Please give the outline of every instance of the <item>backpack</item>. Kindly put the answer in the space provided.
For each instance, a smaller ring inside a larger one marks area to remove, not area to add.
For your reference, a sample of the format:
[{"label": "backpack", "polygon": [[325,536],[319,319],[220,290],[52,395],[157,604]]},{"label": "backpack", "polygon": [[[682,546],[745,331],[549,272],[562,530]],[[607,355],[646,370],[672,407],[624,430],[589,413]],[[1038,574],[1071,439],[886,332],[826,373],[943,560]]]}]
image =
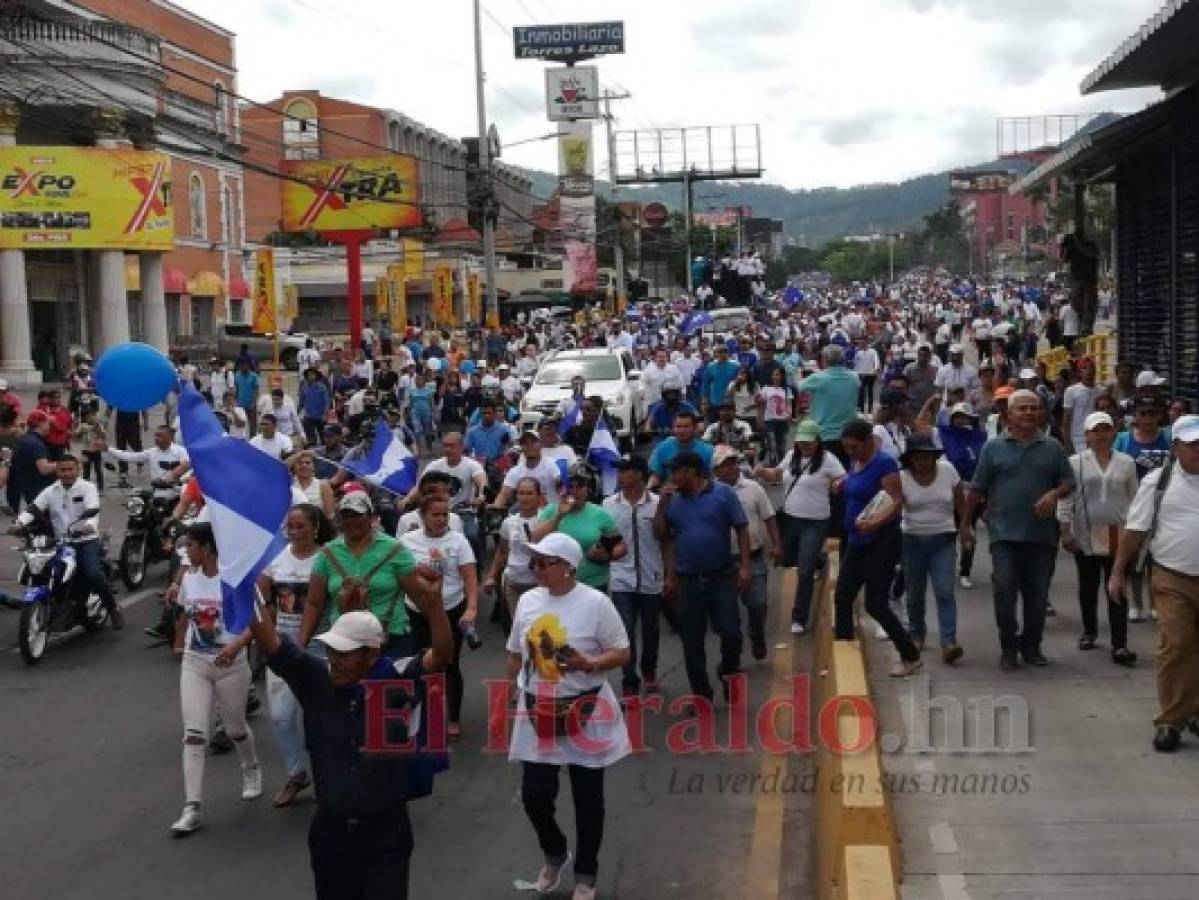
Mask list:
[{"label": "backpack", "polygon": [[[368,585],[377,572],[394,558],[403,547],[397,541],[380,561],[376,564],[362,577],[351,577],[327,546],[320,551],[326,560],[342,579],[338,599],[339,609],[343,612],[360,609],[369,609]],[[398,601],[398,592],[392,598],[386,614],[381,621],[384,634],[388,635]]]}]

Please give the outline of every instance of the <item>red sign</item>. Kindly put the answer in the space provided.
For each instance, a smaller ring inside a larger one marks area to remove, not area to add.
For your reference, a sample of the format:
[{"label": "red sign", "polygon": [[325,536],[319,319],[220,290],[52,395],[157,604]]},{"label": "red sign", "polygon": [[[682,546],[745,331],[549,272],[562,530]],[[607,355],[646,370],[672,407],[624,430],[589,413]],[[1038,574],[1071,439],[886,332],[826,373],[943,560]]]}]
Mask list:
[{"label": "red sign", "polygon": [[659,202],[654,202],[644,206],[642,210],[642,217],[644,225],[652,229],[659,229],[665,225],[669,217],[669,212],[666,206]]}]

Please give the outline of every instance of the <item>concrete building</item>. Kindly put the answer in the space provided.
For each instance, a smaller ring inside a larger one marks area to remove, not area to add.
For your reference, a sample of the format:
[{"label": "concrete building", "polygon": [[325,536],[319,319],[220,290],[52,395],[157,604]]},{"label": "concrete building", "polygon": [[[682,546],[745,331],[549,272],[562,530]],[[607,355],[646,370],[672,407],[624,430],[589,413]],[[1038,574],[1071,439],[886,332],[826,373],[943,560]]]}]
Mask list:
[{"label": "concrete building", "polygon": [[135,159],[121,174],[134,172],[142,158],[126,151],[158,151],[167,157],[138,208],[139,215],[163,217],[156,240],[99,240],[97,212],[82,207],[67,214],[40,211],[27,191],[25,210],[6,204],[0,258],[0,372],[13,383],[28,383],[55,376],[66,367],[71,346],[82,346],[96,354],[115,342],[141,338],[165,350],[175,335],[210,334],[220,320],[244,321],[246,289],[243,273],[244,208],[240,159],[235,38],[230,32],[164,0],[17,0],[7,5],[0,37],[0,146],[6,169],[1,178],[20,177],[12,166],[41,152],[47,165],[91,155],[71,156],[73,148],[102,148],[116,159]]}]

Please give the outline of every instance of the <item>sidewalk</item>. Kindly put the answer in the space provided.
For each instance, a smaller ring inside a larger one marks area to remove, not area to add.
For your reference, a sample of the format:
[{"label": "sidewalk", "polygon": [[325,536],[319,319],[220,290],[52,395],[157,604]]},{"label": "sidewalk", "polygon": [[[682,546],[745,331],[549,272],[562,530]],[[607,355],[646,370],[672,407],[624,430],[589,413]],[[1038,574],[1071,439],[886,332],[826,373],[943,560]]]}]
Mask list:
[{"label": "sidewalk", "polygon": [[[1075,564],[1066,554],[1059,556],[1052,595],[1059,616],[1049,620],[1043,647],[1051,665],[1004,674],[998,667],[998,640],[992,612],[989,553],[979,552],[972,591],[958,591],[959,639],[967,654],[956,668],[943,665],[935,649],[925,651],[925,678],[902,682],[884,676],[893,654],[888,643],[869,640],[885,758],[902,842],[905,899],[910,900],[1038,900],[1050,897],[1107,897],[1131,900],[1199,896],[1199,741],[1191,736],[1177,755],[1158,754],[1150,747],[1157,705],[1154,675],[1155,623],[1130,623],[1130,644],[1141,660],[1131,671],[1112,664],[1103,606],[1099,649],[1083,653],[1076,646],[1081,629],[1077,606]],[[964,706],[966,752],[886,752],[891,735],[903,734],[903,746],[910,749],[923,732],[932,748],[946,748],[944,701],[951,697]],[[997,720],[995,741],[977,725]],[[935,612],[930,599],[928,630],[935,636]],[[1010,712],[993,715],[987,701]],[[1026,719],[1027,742],[1020,736]]]}]

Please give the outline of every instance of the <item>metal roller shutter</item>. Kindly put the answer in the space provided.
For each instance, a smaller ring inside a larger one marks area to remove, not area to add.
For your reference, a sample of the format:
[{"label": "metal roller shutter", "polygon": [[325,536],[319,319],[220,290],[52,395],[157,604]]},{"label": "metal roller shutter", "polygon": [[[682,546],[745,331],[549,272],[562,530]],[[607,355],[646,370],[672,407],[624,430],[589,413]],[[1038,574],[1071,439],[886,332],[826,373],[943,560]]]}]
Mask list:
[{"label": "metal roller shutter", "polygon": [[1173,115],[1176,159],[1177,187],[1176,279],[1173,322],[1170,335],[1173,345],[1173,365],[1170,377],[1174,395],[1187,398],[1194,406],[1199,388],[1199,90],[1191,88],[1173,101]]}]

